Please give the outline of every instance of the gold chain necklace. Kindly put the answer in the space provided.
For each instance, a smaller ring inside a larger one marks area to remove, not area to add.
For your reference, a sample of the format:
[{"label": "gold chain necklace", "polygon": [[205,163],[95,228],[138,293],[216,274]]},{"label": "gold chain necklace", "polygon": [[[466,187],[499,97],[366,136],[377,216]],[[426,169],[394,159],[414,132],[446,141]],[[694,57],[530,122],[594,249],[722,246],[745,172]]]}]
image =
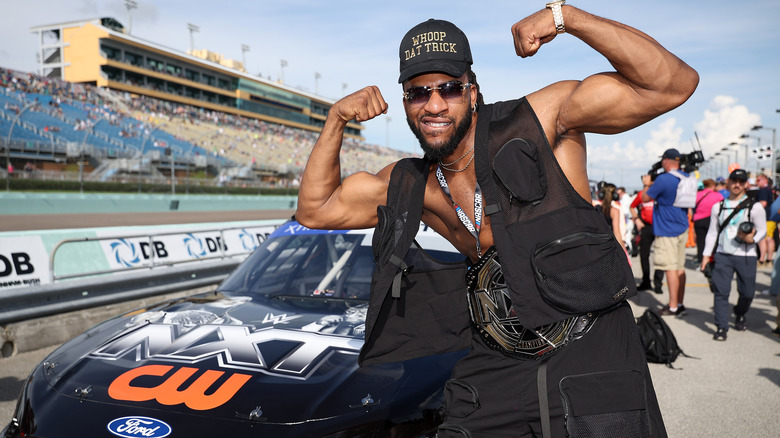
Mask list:
[{"label": "gold chain necklace", "polygon": [[[474,155],[472,155],[466,166],[460,169],[455,169],[449,168],[443,163],[439,162],[439,166],[445,170],[456,173],[464,171],[470,166],[474,159]],[[451,164],[457,163],[460,159],[452,163]]]},{"label": "gold chain necklace", "polygon": [[450,163],[442,163],[439,159],[439,164],[444,167],[446,168],[446,166],[451,166],[459,162],[460,161],[474,149],[474,145],[472,145],[472,147],[464,153],[461,157],[454,161]]}]

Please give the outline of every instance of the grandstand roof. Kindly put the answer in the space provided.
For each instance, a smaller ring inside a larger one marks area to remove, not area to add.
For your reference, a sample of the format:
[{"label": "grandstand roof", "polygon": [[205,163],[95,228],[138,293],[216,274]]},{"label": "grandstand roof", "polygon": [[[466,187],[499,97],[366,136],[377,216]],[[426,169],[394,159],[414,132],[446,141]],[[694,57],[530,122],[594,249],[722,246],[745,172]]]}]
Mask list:
[{"label": "grandstand roof", "polygon": [[265,79],[260,76],[253,75],[212,62],[169,47],[122,32],[119,32],[103,25],[101,20],[108,19],[119,21],[111,17],[105,17],[101,18],[96,18],[43,25],[30,28],[32,32],[39,32],[70,27],[79,27],[88,23],[100,27],[116,38],[123,39],[133,43],[155,49],[187,60],[194,63],[205,64],[213,68],[224,72],[231,75],[237,75],[255,81],[270,85],[323,102],[330,104],[335,103],[335,100],[280,83]]}]

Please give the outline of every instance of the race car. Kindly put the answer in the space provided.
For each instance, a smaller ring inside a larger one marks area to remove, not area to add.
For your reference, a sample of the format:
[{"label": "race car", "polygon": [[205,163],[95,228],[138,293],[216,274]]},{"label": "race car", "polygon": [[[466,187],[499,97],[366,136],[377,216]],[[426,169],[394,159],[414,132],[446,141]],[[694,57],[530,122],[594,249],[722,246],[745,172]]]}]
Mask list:
[{"label": "race car", "polygon": [[[311,230],[293,221],[283,224],[213,292],[165,302],[105,321],[59,347],[32,371],[23,388],[13,419],[3,430],[2,437],[244,437],[332,437],[433,436],[441,418],[443,386],[464,350],[403,361],[358,367],[357,358],[364,341],[366,311],[374,259],[371,248],[372,230],[336,231]],[[459,263],[464,259],[445,239],[422,226],[417,238],[425,256],[447,263]]]}]

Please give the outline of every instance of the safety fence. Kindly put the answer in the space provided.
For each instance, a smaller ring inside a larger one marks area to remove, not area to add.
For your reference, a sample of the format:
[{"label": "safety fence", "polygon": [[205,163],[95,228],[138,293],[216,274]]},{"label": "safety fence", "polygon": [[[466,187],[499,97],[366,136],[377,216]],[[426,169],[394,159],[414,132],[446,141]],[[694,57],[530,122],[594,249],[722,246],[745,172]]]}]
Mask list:
[{"label": "safety fence", "polygon": [[[256,248],[262,243],[278,224],[251,227],[228,227],[182,231],[161,231],[130,235],[116,234],[64,239],[57,243],[49,253],[48,282],[3,290],[0,294],[0,324],[3,324],[153,296],[217,285]],[[65,274],[58,274],[56,266],[61,259],[70,264],[76,263],[87,268],[76,272],[70,270]],[[103,252],[105,259],[95,264],[97,252]],[[91,254],[87,259],[82,259],[84,254]]]}]

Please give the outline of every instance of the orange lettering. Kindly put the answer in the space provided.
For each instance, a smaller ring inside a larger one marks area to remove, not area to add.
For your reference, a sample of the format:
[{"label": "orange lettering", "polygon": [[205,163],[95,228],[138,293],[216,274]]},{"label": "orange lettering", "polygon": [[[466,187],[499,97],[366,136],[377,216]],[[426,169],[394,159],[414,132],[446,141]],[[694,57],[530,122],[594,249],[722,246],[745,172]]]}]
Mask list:
[{"label": "orange lettering", "polygon": [[152,388],[135,386],[130,383],[139,376],[154,376],[161,377],[167,374],[173,367],[164,365],[147,365],[127,371],[114,380],[108,388],[108,394],[112,399],[130,401],[146,401],[154,399],[164,405],[184,404],[194,410],[209,410],[222,405],[231,399],[242,386],[250,379],[250,375],[235,373],[228,378],[219,388],[210,395],[206,395],[206,391],[225,373],[221,371],[207,370],[185,389],[178,389],[199,370],[195,368],[183,367],[170,376],[160,384]]}]

